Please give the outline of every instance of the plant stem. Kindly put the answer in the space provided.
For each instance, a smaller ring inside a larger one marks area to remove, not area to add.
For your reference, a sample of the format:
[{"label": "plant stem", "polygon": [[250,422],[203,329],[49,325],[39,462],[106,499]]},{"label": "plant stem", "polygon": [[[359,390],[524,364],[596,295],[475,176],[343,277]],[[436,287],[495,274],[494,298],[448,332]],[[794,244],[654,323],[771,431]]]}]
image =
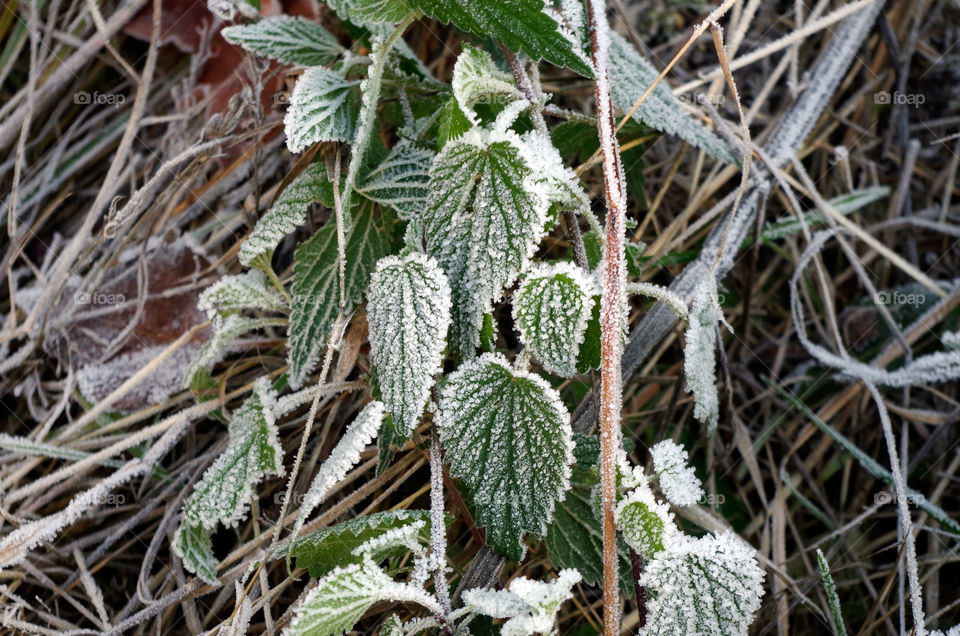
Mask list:
[{"label": "plant stem", "polygon": [[617,457],[621,450],[620,413],[622,400],[621,362],[626,278],[624,253],[626,196],[620,155],[614,127],[613,107],[610,92],[608,69],[609,28],[605,15],[605,3],[601,0],[588,0],[591,48],[591,55],[595,77],[594,89],[607,210],[606,221],[606,239],[603,252],[603,282],[601,302],[601,387],[599,416],[601,449],[601,476],[603,539],[603,624],[605,636],[618,636],[620,629],[620,609],[616,531],[613,513],[616,495],[616,475]]}]

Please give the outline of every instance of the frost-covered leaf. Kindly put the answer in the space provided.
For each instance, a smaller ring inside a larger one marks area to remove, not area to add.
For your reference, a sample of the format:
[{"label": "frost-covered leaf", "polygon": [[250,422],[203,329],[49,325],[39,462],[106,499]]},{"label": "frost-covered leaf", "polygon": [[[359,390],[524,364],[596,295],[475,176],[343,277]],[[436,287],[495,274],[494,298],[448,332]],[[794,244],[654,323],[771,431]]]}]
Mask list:
[{"label": "frost-covered leaf", "polygon": [[[546,537],[544,541],[550,562],[556,568],[573,568],[580,572],[585,583],[589,585],[598,585],[602,579],[602,528],[590,502],[589,494],[571,488],[567,493],[564,500],[558,503]],[[633,589],[632,572],[627,547],[622,540],[618,540],[620,587],[624,593],[630,593]]]},{"label": "frost-covered leaf", "polygon": [[433,259],[415,251],[405,257],[393,256],[381,259],[371,280],[368,302],[369,337],[372,362],[386,411],[391,413],[394,426],[404,439],[415,429],[429,397],[434,375],[441,370],[446,335],[450,322],[450,289],[445,275]]},{"label": "frost-covered leaf", "polygon": [[191,525],[182,522],[174,536],[173,549],[182,561],[185,568],[207,583],[215,584],[217,580],[216,571],[219,563],[213,552],[211,534],[202,524]]},{"label": "frost-covered leaf", "polygon": [[960,350],[960,331],[954,331],[952,332],[944,332],[942,336],[941,340],[947,349]]},{"label": "frost-covered leaf", "polygon": [[350,425],[315,475],[299,509],[297,520],[292,534],[295,538],[309,514],[323,501],[328,491],[338,482],[344,478],[349,470],[359,461],[361,453],[375,438],[383,420],[383,403],[374,400],[367,404]]},{"label": "frost-covered leaf", "polygon": [[556,502],[562,500],[569,487],[573,446],[569,415],[557,392],[537,375],[513,369],[502,355],[488,353],[462,366],[451,375],[443,391],[437,422],[452,474],[460,478],[469,489],[476,507],[477,523],[486,527],[487,541],[499,552],[518,562],[524,554],[522,539],[525,530],[542,537],[552,517]]},{"label": "frost-covered leaf", "polygon": [[360,82],[347,80],[335,71],[322,67],[311,67],[302,74],[296,83],[284,121],[284,126],[289,151],[297,153],[317,142],[324,141],[353,142],[355,134],[360,100]]},{"label": "frost-covered leaf", "polygon": [[461,110],[472,124],[479,125],[480,119],[472,107],[478,103],[506,103],[524,98],[515,85],[512,76],[498,68],[488,52],[465,45],[461,53],[458,57],[453,70],[452,87],[455,98]]},{"label": "frost-covered leaf", "polygon": [[351,8],[351,19],[359,24],[392,24],[399,23],[415,10],[406,0],[350,0]]},{"label": "frost-covered leaf", "polygon": [[673,539],[677,532],[668,506],[655,499],[647,484],[643,483],[620,500],[615,510],[616,524],[627,544],[646,559],[650,559],[659,552]]},{"label": "frost-covered leaf", "polygon": [[[341,567],[357,561],[353,551],[366,542],[380,536],[389,530],[421,521],[429,524],[430,518],[428,510],[410,510],[400,509],[382,512],[351,519],[327,528],[320,529],[297,540],[288,554],[296,558],[297,567],[307,568],[312,577],[322,576],[336,567]],[[277,557],[285,557],[288,551],[283,547],[277,550]]]},{"label": "frost-covered leaf", "polygon": [[448,143],[435,159],[431,170],[430,193],[424,220],[428,252],[435,257],[450,279],[453,301],[453,321],[450,344],[464,360],[472,357],[477,346],[483,314],[490,310],[492,302],[501,295],[504,286],[513,282],[526,265],[545,229],[548,202],[528,187],[538,167],[518,135],[511,132],[490,132],[475,128],[454,141]]},{"label": "frost-covered leaf", "polygon": [[[729,163],[736,163],[736,157],[720,138],[688,114],[681,103],[673,94],[665,82],[661,82],[633,115],[636,120],[656,129],[679,137],[716,158]],[[632,45],[617,33],[610,30],[610,81],[611,95],[614,106],[626,114],[660,74],[648,61],[639,55]]]},{"label": "frost-covered leaf", "polygon": [[838,636],[845,636],[847,634],[841,611],[841,607],[835,583],[830,571],[828,562],[821,549],[817,547],[817,559],[821,577],[823,581],[835,634]]},{"label": "frost-covered leaf", "polygon": [[562,603],[572,597],[572,587],[582,580],[580,573],[573,569],[563,569],[558,574],[558,578],[548,583],[529,579],[521,576],[512,580],[507,590],[474,589],[465,591],[463,595],[465,603],[485,615],[499,619],[508,619],[502,626],[500,632],[502,636],[532,636],[536,634],[554,634],[555,616]]},{"label": "frost-covered leaf", "polygon": [[295,615],[289,627],[283,634],[291,636],[338,636],[353,627],[373,604],[382,601],[397,601],[407,603],[417,603],[435,613],[442,613],[442,609],[433,597],[421,588],[395,581],[368,558],[361,562],[337,568],[319,580],[316,586],[296,609]]},{"label": "frost-covered leaf", "polygon": [[276,395],[266,377],[256,380],[252,394],[233,415],[229,428],[229,441],[225,450],[204,473],[184,507],[184,521],[190,525],[198,524],[212,532],[218,524],[228,527],[234,526],[246,516],[250,500],[254,494],[254,488],[266,475],[283,475],[282,454],[276,424]]},{"label": "frost-covered leaf", "polygon": [[703,492],[700,481],[697,477],[692,467],[688,465],[688,456],[683,447],[668,439],[660,442],[653,446],[650,451],[661,491],[671,504],[682,507],[693,505],[703,497]]},{"label": "frost-covered leaf", "polygon": [[[312,371],[321,352],[325,347],[338,312],[340,295],[337,256],[337,241],[335,224],[332,219],[296,250],[292,291],[293,302],[288,339],[290,370],[289,382],[294,389],[299,388],[308,374]],[[393,215],[385,212],[375,217],[373,204],[363,201],[354,217],[352,227],[348,230],[345,248],[345,318],[349,316],[357,304],[361,302],[372,272],[378,260],[390,251]]]},{"label": "frost-covered leaf", "polygon": [[734,534],[728,532],[718,535],[708,535],[699,539],[681,535],[646,564],[639,583],[645,586],[647,595],[647,624],[639,632],[639,636],[672,636],[679,634],[694,636],[746,636],[754,614],[760,606],[764,573],[756,562],[753,549]]},{"label": "frost-covered leaf", "polygon": [[530,163],[535,163],[537,168],[532,177],[530,186],[538,194],[555,206],[554,210],[572,210],[585,214],[591,214],[589,197],[584,191],[579,179],[572,169],[564,165],[562,157],[549,136],[533,129],[522,136],[528,155],[537,158]]},{"label": "frost-covered leaf", "polygon": [[318,202],[332,202],[332,185],[322,164],[311,164],[283,191],[268,211],[257,223],[250,235],[241,246],[238,257],[241,263],[249,266],[255,258],[271,253],[285,236],[306,222],[306,213],[311,204]]},{"label": "frost-covered leaf", "polygon": [[225,276],[204,291],[198,301],[198,308],[206,313],[212,320],[215,316],[247,309],[270,311],[279,311],[286,307],[285,300],[278,290],[268,282],[265,273],[261,270],[250,270],[241,274]]},{"label": "frost-covered leaf", "polygon": [[435,153],[416,146],[408,141],[401,141],[394,147],[383,161],[379,162],[375,169],[365,176],[357,188],[358,192],[379,204],[393,208],[403,220],[409,220],[422,214],[428,197],[429,171]]},{"label": "frost-covered leaf", "polygon": [[296,64],[304,66],[326,66],[334,62],[344,50],[335,37],[319,24],[301,17],[279,15],[264,18],[255,23],[247,25],[235,25],[224,28],[221,33],[228,42],[242,46],[245,50],[289,64]]},{"label": "frost-covered leaf", "polygon": [[506,1],[474,0],[415,0],[411,2],[432,17],[483,38],[492,38],[501,42],[511,51],[522,51],[535,60],[545,59],[559,66],[565,66],[585,76],[592,76],[591,68],[580,51],[575,50],[565,35],[561,33],[554,18],[546,12],[543,0],[514,0]]},{"label": "frost-covered leaf", "polygon": [[264,319],[250,318],[237,314],[230,314],[225,317],[218,315],[213,316],[212,323],[212,334],[210,338],[202,347],[190,363],[184,376],[184,386],[189,387],[205,373],[209,373],[211,367],[226,347],[242,335],[258,329],[273,326],[280,326],[284,324],[283,320],[270,318]]},{"label": "frost-covered leaf", "polygon": [[595,289],[593,282],[581,269],[568,262],[561,262],[550,265],[537,265],[527,273],[514,297],[513,316],[522,341],[530,348],[547,371],[566,377],[575,376],[578,356],[593,309]]},{"label": "frost-covered leaf", "polygon": [[716,363],[715,352],[717,345],[717,323],[721,316],[717,299],[716,284],[711,274],[697,286],[689,313],[688,326],[685,333],[684,362],[684,369],[688,390],[693,392],[694,400],[694,417],[708,424],[708,431],[711,435],[715,431],[719,418],[719,399],[716,383]]}]

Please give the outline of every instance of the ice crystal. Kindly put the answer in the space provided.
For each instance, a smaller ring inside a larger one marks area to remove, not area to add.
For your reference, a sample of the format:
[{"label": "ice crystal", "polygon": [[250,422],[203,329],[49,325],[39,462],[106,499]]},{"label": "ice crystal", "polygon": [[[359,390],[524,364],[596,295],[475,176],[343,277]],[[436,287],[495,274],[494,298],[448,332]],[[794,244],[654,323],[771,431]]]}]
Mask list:
[{"label": "ice crystal", "polygon": [[684,369],[688,390],[693,392],[694,400],[694,417],[708,424],[708,430],[711,435],[718,425],[719,413],[719,398],[716,385],[715,360],[715,352],[717,345],[717,323],[721,316],[717,299],[716,284],[711,274],[699,284],[695,292],[689,315],[688,327],[685,333],[684,362]]},{"label": "ice crystal", "polygon": [[664,440],[653,446],[650,450],[662,493],[672,504],[682,507],[693,505],[704,496],[700,481],[696,476],[693,468],[688,465],[687,452],[671,440]]},{"label": "ice crystal", "polygon": [[309,488],[300,507],[297,520],[292,534],[295,538],[309,514],[322,502],[330,488],[345,477],[348,471],[359,461],[361,453],[375,438],[383,420],[384,406],[380,401],[370,401],[348,427],[340,440],[320,467]]},{"label": "ice crystal", "polygon": [[420,148],[407,141],[400,141],[377,167],[364,177],[357,189],[361,194],[378,203],[393,208],[401,218],[408,220],[422,214],[428,195],[429,171],[434,155],[432,151]]},{"label": "ice crystal", "polygon": [[289,636],[338,636],[351,628],[373,604],[382,601],[393,601],[418,604],[437,614],[441,614],[442,610],[431,595],[419,587],[395,581],[368,557],[361,562],[337,568],[319,580],[316,586],[295,609],[295,615],[290,625],[283,633]]},{"label": "ice crystal", "polygon": [[654,557],[675,539],[678,533],[668,506],[656,499],[647,484],[643,483],[620,500],[615,510],[616,525],[627,544],[647,559]]},{"label": "ice crystal", "polygon": [[253,231],[241,245],[238,258],[242,264],[249,265],[258,256],[271,253],[284,237],[306,222],[306,213],[311,204],[327,200],[328,196],[332,197],[332,185],[326,175],[325,167],[321,164],[310,164],[281,194],[273,204],[270,209],[257,223]]},{"label": "ice crystal", "polygon": [[470,490],[477,512],[477,523],[487,528],[487,541],[498,551],[519,562],[525,550],[521,540],[525,530],[543,537],[557,501],[562,500],[570,482],[573,445],[568,413],[557,392],[539,376],[513,368],[502,355],[488,353],[462,366],[450,376],[443,391],[437,423],[452,475],[460,478]]},{"label": "ice crystal", "polygon": [[474,589],[465,591],[463,595],[464,601],[478,612],[494,618],[507,619],[500,629],[501,636],[532,636],[536,634],[550,635],[555,634],[555,616],[562,603],[572,597],[572,587],[581,581],[579,571],[572,569],[563,569],[558,574],[558,578],[550,582],[543,582],[521,577],[514,578],[507,590]]},{"label": "ice crystal", "polygon": [[237,25],[224,28],[221,33],[226,40],[256,54],[274,59],[287,64],[296,64],[304,66],[325,66],[331,64],[344,50],[335,37],[318,23],[298,17],[280,15],[268,17],[249,25]]},{"label": "ice crystal", "polygon": [[392,414],[392,422],[398,433],[405,438],[415,429],[429,396],[434,375],[441,370],[446,335],[450,322],[450,289],[445,275],[433,259],[415,251],[405,257],[393,256],[381,259],[372,277],[368,297],[368,315],[371,358],[386,411]]},{"label": "ice crystal", "polygon": [[337,72],[321,67],[311,67],[299,77],[292,94],[288,111],[284,119],[284,126],[289,151],[297,153],[317,142],[330,141],[353,142],[357,125],[357,115],[359,98],[358,91],[360,82],[347,80]]},{"label": "ice crystal", "polygon": [[238,275],[225,276],[204,291],[198,301],[198,308],[206,313],[212,321],[217,315],[249,309],[268,311],[278,311],[287,306],[281,293],[268,282],[265,273],[261,270],[250,270]]},{"label": "ice crystal", "polygon": [[513,132],[491,132],[475,128],[455,140],[448,142],[434,160],[431,170],[430,192],[424,222],[428,251],[447,273],[452,288],[453,312],[451,344],[463,359],[471,358],[478,344],[482,317],[501,294],[504,286],[512,283],[525,267],[545,230],[549,202],[532,192],[528,185],[536,167],[526,162],[522,139]]},{"label": "ice crystal", "polygon": [[462,52],[458,57],[453,69],[452,90],[461,110],[473,125],[479,125],[481,120],[473,108],[477,103],[491,103],[506,104],[524,97],[514,83],[512,76],[498,68],[489,53],[479,49],[464,45]]},{"label": "ice crystal", "polygon": [[530,269],[521,283],[513,301],[513,317],[521,338],[548,371],[568,378],[576,373],[577,358],[594,306],[594,296],[597,292],[594,282],[582,269],[567,261],[549,265],[537,265]]},{"label": "ice crystal", "polygon": [[639,583],[647,589],[647,623],[639,632],[639,636],[673,636],[677,634],[692,636],[745,636],[754,614],[759,607],[763,589],[763,572],[756,562],[753,549],[733,533],[725,533],[697,538],[679,535],[652,559],[647,562]]}]

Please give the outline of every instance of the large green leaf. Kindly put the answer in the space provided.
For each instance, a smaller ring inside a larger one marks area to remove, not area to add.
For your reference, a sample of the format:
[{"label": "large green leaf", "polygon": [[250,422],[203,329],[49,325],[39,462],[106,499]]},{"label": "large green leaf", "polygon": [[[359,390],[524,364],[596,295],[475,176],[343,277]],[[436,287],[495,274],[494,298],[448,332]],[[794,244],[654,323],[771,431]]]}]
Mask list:
[{"label": "large green leaf", "polygon": [[475,503],[478,524],[486,527],[486,540],[499,552],[518,562],[524,555],[522,539],[525,530],[543,537],[556,505],[569,488],[573,446],[569,415],[558,394],[539,376],[514,369],[501,354],[485,354],[452,373],[442,394],[438,424],[452,473],[468,487]]},{"label": "large green leaf", "polygon": [[280,15],[264,18],[258,22],[247,25],[235,25],[224,28],[221,32],[226,41],[242,46],[246,50],[289,64],[298,64],[304,66],[326,66],[334,62],[344,50],[335,37],[318,23],[298,17]]},{"label": "large green leaf", "polygon": [[460,29],[483,38],[491,37],[500,41],[510,50],[524,52],[535,60],[544,59],[560,66],[565,66],[585,76],[592,76],[590,65],[578,48],[572,45],[568,35],[561,31],[558,21],[545,11],[544,0],[411,0],[413,4],[439,21],[453,24]]},{"label": "large green leaf", "polygon": [[445,338],[450,322],[450,289],[445,275],[433,259],[416,252],[403,257],[388,257],[381,260],[372,278],[368,298],[368,315],[371,358],[386,411],[392,415],[392,421],[398,433],[405,439],[415,429],[429,397],[434,375],[441,371]]},{"label": "large green leaf", "polygon": [[285,548],[278,549],[276,556],[280,559],[288,553],[296,559],[297,567],[307,568],[312,577],[320,577],[337,567],[343,567],[358,560],[352,552],[369,540],[379,537],[388,531],[419,521],[430,524],[429,510],[399,510],[386,511],[351,519],[327,528],[320,529],[299,539],[289,550]]},{"label": "large green leaf", "polygon": [[513,308],[514,321],[522,339],[548,371],[566,377],[575,376],[578,356],[593,311],[595,286],[591,278],[581,269],[568,262],[562,262],[557,264],[536,266],[527,273],[514,297]]},{"label": "large green leaf", "polygon": [[[308,374],[313,370],[319,355],[325,346],[338,313],[340,296],[335,223],[332,219],[296,250],[292,291],[293,303],[288,339],[291,388],[299,388]],[[345,248],[345,318],[361,302],[376,262],[389,252],[392,235],[393,215],[384,211],[376,217],[373,204],[363,200],[348,231]]]},{"label": "large green leaf", "polygon": [[347,80],[338,72],[322,67],[311,67],[300,76],[296,83],[284,121],[288,150],[297,153],[317,142],[328,141],[354,142],[360,103],[360,82]]},{"label": "large green leaf", "polygon": [[450,279],[453,302],[453,321],[450,344],[464,360],[472,357],[478,343],[483,314],[490,311],[492,302],[501,295],[504,287],[514,281],[532,255],[544,231],[549,203],[532,188],[532,179],[537,167],[519,136],[511,132],[491,132],[476,128],[446,145],[433,162],[428,203],[424,219],[428,252],[435,257]]}]

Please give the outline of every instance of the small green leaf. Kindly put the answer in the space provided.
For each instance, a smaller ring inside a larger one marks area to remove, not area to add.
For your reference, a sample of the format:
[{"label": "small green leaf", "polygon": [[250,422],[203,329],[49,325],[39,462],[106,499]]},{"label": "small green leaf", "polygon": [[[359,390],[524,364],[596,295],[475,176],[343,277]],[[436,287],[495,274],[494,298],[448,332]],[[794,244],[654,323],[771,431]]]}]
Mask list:
[{"label": "small green leaf", "polygon": [[435,153],[416,146],[409,142],[400,141],[376,167],[362,179],[357,191],[379,204],[393,208],[403,220],[409,220],[422,214],[428,196],[429,170]]},{"label": "small green leaf", "polygon": [[593,311],[595,287],[592,279],[579,268],[568,262],[560,262],[555,264],[534,266],[525,276],[514,298],[513,307],[514,320],[522,341],[528,346],[547,371],[566,377],[575,376],[578,355]]},{"label": "small green leaf", "polygon": [[198,308],[206,312],[211,319],[218,315],[250,309],[274,312],[284,310],[286,306],[285,300],[278,290],[269,283],[264,272],[260,270],[250,270],[241,274],[225,276],[204,291],[198,301]]},{"label": "small green leaf", "polygon": [[210,338],[200,349],[190,363],[184,376],[184,386],[188,388],[196,383],[203,384],[202,375],[209,375],[211,367],[222,353],[224,349],[242,335],[258,329],[273,326],[282,326],[286,323],[283,319],[263,318],[250,318],[233,313],[224,317],[219,314],[215,315],[212,320],[212,334]]},{"label": "small green leaf", "polygon": [[576,49],[560,29],[557,19],[546,12],[543,0],[432,0],[413,0],[413,4],[430,16],[442,22],[454,24],[459,29],[470,32],[482,38],[491,37],[500,41],[511,51],[522,51],[535,60],[545,59],[559,66],[565,66],[587,77],[592,76],[591,68],[581,51]]},{"label": "small green leaf", "polygon": [[448,141],[455,140],[470,130],[472,126],[469,120],[460,108],[455,98],[451,97],[441,108],[440,121],[438,132],[438,148],[442,148],[446,145]]},{"label": "small green leaf", "polygon": [[584,335],[583,342],[580,347],[577,360],[577,371],[580,373],[588,373],[592,370],[599,369],[601,361],[601,330],[599,317],[600,307],[600,301],[595,297],[591,316],[586,327]]},{"label": "small green leaf", "polygon": [[521,92],[516,88],[512,76],[498,68],[489,53],[465,44],[461,53],[458,57],[453,70],[452,89],[458,105],[468,120],[475,125],[480,124],[480,120],[473,108],[476,103],[499,103],[506,104],[523,98]]},{"label": "small green leaf", "polygon": [[644,483],[624,497],[618,504],[615,512],[616,524],[626,543],[646,559],[650,559],[663,549],[665,542],[669,541],[677,532],[669,507],[655,499],[648,486]]},{"label": "small green leaf", "polygon": [[[367,541],[378,537],[390,530],[419,521],[430,523],[429,510],[405,510],[401,509],[382,512],[351,519],[327,528],[320,529],[297,540],[288,553],[295,558],[297,567],[307,568],[312,577],[320,577],[337,567],[342,567],[357,561],[358,559],[351,553]],[[287,546],[282,546],[276,553],[277,559],[287,556]]]},{"label": "small green leaf", "polygon": [[556,504],[568,489],[573,458],[569,415],[557,392],[538,376],[513,369],[502,355],[486,353],[452,373],[443,391],[437,422],[452,474],[460,478],[470,491],[476,508],[478,524],[486,527],[488,542],[499,552],[516,561],[522,558],[524,551],[522,539],[525,530],[540,536],[545,534]]},{"label": "small green leaf", "polygon": [[340,73],[323,67],[311,67],[301,75],[295,86],[284,121],[284,127],[290,152],[297,153],[317,142],[324,141],[354,142],[360,103],[360,81],[347,81]]},{"label": "small green leaf", "polygon": [[309,67],[314,66],[326,66],[334,62],[344,50],[335,37],[319,24],[303,18],[279,15],[263,18],[258,22],[247,25],[235,25],[224,28],[221,33],[228,42],[242,46],[245,50],[289,64],[296,64]]},{"label": "small green leaf", "polygon": [[411,12],[415,11],[406,0],[352,0],[350,15],[352,20],[359,24],[393,24],[398,23],[405,19]]},{"label": "small green leaf", "polygon": [[397,432],[405,440],[416,427],[429,397],[435,374],[441,371],[446,334],[450,323],[450,289],[445,275],[433,259],[415,251],[405,257],[392,256],[381,259],[372,277],[368,297],[368,315],[371,358],[386,411],[390,413]]},{"label": "small green leaf", "polygon": [[173,540],[173,550],[182,561],[185,568],[209,584],[217,584],[216,572],[219,563],[214,554],[212,548],[211,533],[201,524],[192,525],[181,522]]},{"label": "small green leaf", "polygon": [[[337,260],[337,241],[335,224],[332,220],[319,229],[313,237],[301,245],[295,253],[294,278],[292,289],[293,304],[288,339],[291,387],[297,390],[313,369],[320,354],[326,345],[339,308],[339,276]],[[345,318],[361,302],[376,262],[391,250],[393,215],[385,212],[375,217],[373,204],[364,199],[354,217],[352,226],[348,231],[345,248]]]}]

